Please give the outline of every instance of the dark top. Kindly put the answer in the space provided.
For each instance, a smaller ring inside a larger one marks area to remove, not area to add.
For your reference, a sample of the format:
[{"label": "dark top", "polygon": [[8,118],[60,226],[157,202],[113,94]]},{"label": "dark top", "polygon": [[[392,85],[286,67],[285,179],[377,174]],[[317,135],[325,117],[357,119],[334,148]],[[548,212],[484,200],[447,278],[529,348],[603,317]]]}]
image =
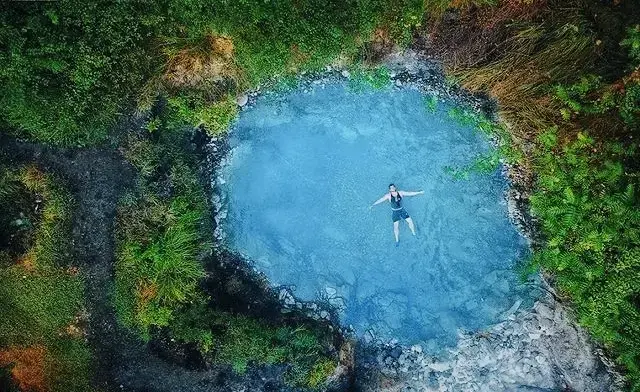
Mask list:
[{"label": "dark top", "polygon": [[390,193],[390,200],[392,209],[397,209],[395,210],[402,208],[401,203],[402,197],[399,192],[395,193],[397,194],[397,197],[394,197],[393,194]]}]

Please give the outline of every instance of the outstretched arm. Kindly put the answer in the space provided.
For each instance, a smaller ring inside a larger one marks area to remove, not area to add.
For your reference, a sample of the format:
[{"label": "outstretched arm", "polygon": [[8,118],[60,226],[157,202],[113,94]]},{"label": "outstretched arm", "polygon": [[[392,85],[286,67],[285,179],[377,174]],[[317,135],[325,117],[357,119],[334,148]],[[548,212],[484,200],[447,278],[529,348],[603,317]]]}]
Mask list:
[{"label": "outstretched arm", "polygon": [[386,194],[375,202],[370,206],[370,209],[374,206],[383,202],[387,200],[389,200],[389,195],[388,193]]},{"label": "outstretched arm", "polygon": [[424,194],[424,191],[411,192],[405,191],[399,191],[400,195],[404,197],[405,196],[413,196],[417,195]]}]

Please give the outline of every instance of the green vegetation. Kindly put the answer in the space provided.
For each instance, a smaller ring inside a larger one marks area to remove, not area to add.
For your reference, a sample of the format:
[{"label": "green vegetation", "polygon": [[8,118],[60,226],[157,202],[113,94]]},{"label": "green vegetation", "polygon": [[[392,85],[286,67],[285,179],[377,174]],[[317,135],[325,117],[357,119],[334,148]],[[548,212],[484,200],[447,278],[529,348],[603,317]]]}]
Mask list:
[{"label": "green vegetation", "polygon": [[[26,167],[12,170],[2,167],[0,186],[0,215],[12,222],[10,231],[2,234],[3,263],[0,268],[0,365],[14,370],[12,377],[17,385],[37,390],[66,391],[89,391],[91,354],[84,340],[84,282],[70,263],[68,246],[70,233],[69,220],[70,198],[56,183],[51,176],[43,173],[34,167]],[[6,243],[6,238],[23,231],[22,244]]]},{"label": "green vegetation", "polygon": [[349,81],[349,87],[351,90],[361,92],[368,88],[372,88],[378,90],[380,90],[390,86],[391,82],[389,70],[386,67],[382,66],[371,68],[365,68],[360,66],[352,69]]},{"label": "green vegetation", "polygon": [[[210,250],[209,205],[192,157],[186,152],[185,130],[200,127],[210,135],[222,134],[237,114],[235,95],[259,84],[291,86],[300,71],[315,71],[332,62],[352,68],[352,88],[388,86],[389,71],[372,63],[371,47],[378,43],[409,44],[414,30],[427,20],[436,22],[450,6],[464,12],[476,6],[495,6],[462,16],[477,29],[501,28],[505,37],[486,56],[461,65],[454,56],[448,56],[449,83],[488,92],[499,100],[502,125],[457,108],[449,115],[494,137],[500,149],[451,172],[461,179],[473,171],[493,171],[501,159],[518,163],[537,180],[531,204],[547,242],[534,253],[533,263],[553,276],[561,293],[575,304],[579,319],[626,369],[633,391],[640,391],[640,234],[637,131],[640,114],[640,26],[628,26],[625,36],[595,26],[584,14],[591,1],[483,0],[277,0],[265,2],[168,0],[149,2],[60,0],[55,2],[3,3],[0,20],[0,124],[12,135],[63,147],[93,145],[112,139],[138,171],[137,185],[120,203],[118,214],[116,281],[113,296],[120,322],[147,341],[162,332],[181,342],[195,344],[206,357],[242,372],[250,364],[289,364],[288,379],[293,384],[317,388],[335,368],[335,358],[327,353],[323,334],[300,327],[271,326],[251,317],[217,311],[199,285],[205,273],[202,262]],[[69,264],[69,199],[50,177],[32,168],[0,171],[0,374],[0,386],[8,372],[6,365],[31,368],[39,378],[15,380],[22,389],[87,390],[91,356],[83,340],[83,281]],[[145,115],[153,113],[142,132],[115,135],[115,123],[135,109]],[[425,99],[427,111],[437,109],[437,98]],[[624,51],[628,56],[629,67],[619,66]],[[437,34],[442,25],[434,23],[429,32]]]},{"label": "green vegetation", "polygon": [[226,132],[230,124],[235,118],[238,112],[236,102],[231,96],[227,96],[223,99],[212,103],[202,99],[198,99],[193,93],[191,96],[185,95],[179,95],[168,99],[168,105],[171,112],[168,122],[168,128],[178,128],[188,126],[195,128],[201,126],[206,130],[209,135],[214,136]]},{"label": "green vegetation", "polygon": [[[539,177],[537,192],[531,198],[532,209],[542,222],[542,228],[548,239],[546,245],[534,257],[535,263],[553,272],[559,286],[576,304],[580,321],[594,336],[617,354],[617,360],[627,368],[634,390],[640,390],[640,200],[637,193],[640,185],[636,163],[639,151],[632,133],[637,128],[640,111],[640,78],[634,76],[640,69],[640,59],[634,52],[634,41],[638,46],[637,27],[628,30],[629,37],[622,43],[630,48],[631,74],[606,86],[598,76],[583,77],[577,84],[556,87],[557,97],[565,106],[561,112],[565,121],[570,120],[585,130],[560,138],[558,128],[550,129],[540,135],[534,164]],[[608,122],[604,136],[600,123],[603,118]]]},{"label": "green vegetation", "polygon": [[497,148],[492,149],[485,154],[481,154],[474,158],[473,162],[467,165],[460,167],[445,167],[445,171],[451,175],[455,179],[467,179],[471,173],[487,174],[494,172],[499,166],[501,162],[509,164],[519,164],[523,162],[524,157],[521,151],[510,142],[511,136],[508,130],[500,124],[490,120],[483,116],[468,110],[456,107],[449,110],[448,115],[452,119],[464,126],[470,126],[491,138]]},{"label": "green vegetation", "polygon": [[549,130],[540,136],[542,148],[537,152],[538,190],[531,198],[532,211],[541,219],[543,230],[547,237],[546,245],[534,255],[534,262],[554,273],[559,288],[574,301],[577,307],[580,323],[588,328],[595,337],[618,354],[618,361],[626,366],[632,379],[637,382],[640,372],[640,310],[637,303],[640,292],[640,250],[639,246],[640,215],[637,177],[625,173],[624,162],[637,154],[636,148],[625,148],[620,144],[598,144],[585,134],[579,133],[575,139],[562,144],[558,142],[557,130]]},{"label": "green vegetation", "polygon": [[423,6],[421,1],[375,0],[339,2],[333,0],[311,1],[282,0],[266,2],[200,1],[166,0],[151,4],[119,1],[100,4],[76,0],[64,0],[56,2],[4,4],[0,19],[0,57],[0,115],[16,134],[40,141],[63,145],[86,145],[102,142],[120,116],[136,99],[142,109],[148,109],[159,94],[170,98],[170,104],[175,110],[175,120],[181,120],[186,125],[208,124],[212,133],[220,132],[235,111],[226,103],[209,109],[227,93],[234,94],[247,87],[302,70],[316,70],[333,61],[349,61],[359,55],[364,44],[373,38],[374,29],[380,29],[393,39],[408,41],[410,28],[422,22]]},{"label": "green vegetation", "polygon": [[473,89],[486,89],[499,99],[502,117],[508,124],[510,145],[521,146],[528,144],[529,151],[519,162],[536,177],[535,188],[530,200],[532,211],[539,220],[546,241],[533,255],[532,264],[543,269],[557,285],[559,292],[575,305],[579,321],[612,353],[619,364],[625,367],[632,391],[640,391],[640,223],[638,189],[638,145],[636,140],[640,110],[640,60],[638,56],[640,26],[628,28],[619,49],[628,51],[629,65],[623,75],[619,69],[594,74],[594,54],[602,43],[594,38],[594,31],[577,7],[562,10],[564,17],[549,17],[539,24],[535,21],[517,25],[508,45],[517,43],[518,49],[507,49],[500,58],[469,68],[460,68],[455,71],[461,78],[463,85]]},{"label": "green vegetation", "polygon": [[175,309],[181,305],[195,300],[198,295],[198,282],[204,275],[204,269],[197,259],[198,255],[210,248],[207,233],[202,227],[206,221],[208,207],[205,195],[192,168],[188,166],[179,148],[180,138],[163,130],[159,133],[162,143],[153,143],[148,139],[131,136],[128,157],[140,172],[140,179],[135,193],[127,195],[122,202],[119,210],[118,243],[115,302],[120,320],[128,327],[138,330],[144,339],[150,339],[150,327],[167,327],[174,316]]}]

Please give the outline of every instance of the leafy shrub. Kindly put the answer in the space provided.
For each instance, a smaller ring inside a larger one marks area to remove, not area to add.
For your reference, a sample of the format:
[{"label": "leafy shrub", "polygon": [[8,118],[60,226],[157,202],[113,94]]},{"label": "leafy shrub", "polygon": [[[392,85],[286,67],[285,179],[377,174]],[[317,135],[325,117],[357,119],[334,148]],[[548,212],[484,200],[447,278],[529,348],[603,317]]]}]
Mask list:
[{"label": "leafy shrub", "polygon": [[536,157],[536,167],[538,175],[538,190],[531,197],[532,210],[542,223],[542,229],[547,238],[546,245],[534,254],[534,263],[552,272],[561,291],[570,297],[577,308],[580,323],[589,329],[595,337],[618,355],[617,360],[627,367],[631,381],[640,382],[640,311],[636,302],[640,293],[640,251],[638,239],[640,234],[640,212],[637,194],[638,182],[625,171],[622,163],[638,151],[614,143],[596,144],[588,135],[581,133],[565,145],[559,144],[555,130],[549,130],[541,136],[541,148]]},{"label": "leafy shrub", "polygon": [[251,361],[260,364],[266,364],[289,363],[289,368],[285,377],[291,385],[318,387],[335,368],[335,362],[323,353],[324,347],[317,334],[304,328],[281,327],[277,328],[265,324],[257,320],[243,316],[233,316],[219,313],[216,323],[222,324],[224,331],[220,338],[216,360],[222,363],[230,363],[236,372],[243,373]]}]

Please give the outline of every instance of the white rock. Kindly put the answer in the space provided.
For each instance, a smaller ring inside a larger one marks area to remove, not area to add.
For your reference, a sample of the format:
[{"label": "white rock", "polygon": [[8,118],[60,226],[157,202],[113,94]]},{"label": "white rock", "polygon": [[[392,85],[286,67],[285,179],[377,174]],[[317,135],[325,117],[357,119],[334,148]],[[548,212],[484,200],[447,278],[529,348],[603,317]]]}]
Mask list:
[{"label": "white rock", "polygon": [[248,96],[245,92],[244,94],[239,95],[236,97],[236,101],[238,106],[243,107],[248,103]]},{"label": "white rock", "polygon": [[341,75],[345,78],[350,78],[350,72],[347,70],[343,70],[341,73]]},{"label": "white rock", "polygon": [[428,365],[429,368],[436,372],[444,372],[450,369],[451,369],[451,364],[447,362],[435,362]]}]

